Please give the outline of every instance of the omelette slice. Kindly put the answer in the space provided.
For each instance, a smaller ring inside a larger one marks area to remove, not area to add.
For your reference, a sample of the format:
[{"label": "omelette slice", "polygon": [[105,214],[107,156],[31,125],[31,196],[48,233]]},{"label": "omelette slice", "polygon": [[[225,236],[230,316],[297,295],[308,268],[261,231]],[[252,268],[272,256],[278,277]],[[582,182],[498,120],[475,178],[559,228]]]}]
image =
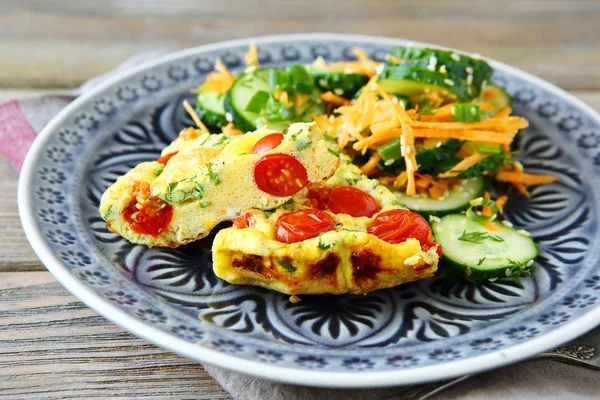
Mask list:
[{"label": "omelette slice", "polygon": [[361,175],[361,171],[343,156],[342,164],[334,176],[325,183],[305,189],[294,197],[292,202],[271,210],[250,210],[234,221],[234,226],[220,231],[213,242],[213,268],[216,275],[229,283],[259,286],[290,295],[307,294],[361,294],[429,277],[436,272],[441,250],[440,246],[435,243],[428,223],[419,215],[402,208],[393,193],[378,182]]},{"label": "omelette slice", "polygon": [[159,161],[142,163],[120,178],[103,194],[99,209],[107,224],[107,228],[134,243],[150,246],[176,247],[207,236],[213,228],[221,222],[234,219],[247,209],[269,209],[283,205],[307,185],[326,180],[338,169],[339,157],[330,151],[319,128],[313,123],[291,124],[286,135],[265,129],[230,138],[220,135],[197,135],[194,130],[185,130],[177,140],[165,149]]}]

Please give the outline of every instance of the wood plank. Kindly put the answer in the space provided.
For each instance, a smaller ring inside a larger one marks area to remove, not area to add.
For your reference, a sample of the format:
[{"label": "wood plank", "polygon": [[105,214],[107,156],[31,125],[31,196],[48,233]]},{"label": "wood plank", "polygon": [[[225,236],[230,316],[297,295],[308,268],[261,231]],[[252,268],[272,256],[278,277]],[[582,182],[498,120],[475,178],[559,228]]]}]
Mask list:
[{"label": "wood plank", "polygon": [[48,398],[165,397],[192,397],[202,399],[227,399],[228,395],[204,370],[198,363],[169,353],[133,336],[99,316],[68,293],[53,278],[48,272],[29,272],[25,273],[0,273],[0,345],[0,398],[5,399],[20,399],[34,396]]},{"label": "wood plank", "polygon": [[600,7],[598,2],[557,0],[540,3],[535,1],[477,2],[462,1],[449,3],[437,0],[422,1],[409,7],[399,3],[392,4],[384,0],[369,2],[350,0],[340,7],[336,1],[298,0],[264,6],[262,1],[250,1],[243,7],[236,6],[238,0],[197,2],[192,0],[179,0],[175,2],[146,1],[133,3],[120,0],[111,0],[99,7],[98,3],[67,0],[49,3],[36,0],[24,0],[18,4],[0,5],[0,30],[3,40],[0,56],[0,86],[57,87],[73,87],[94,76],[111,69],[130,56],[139,52],[153,50],[173,51],[202,44],[257,35],[315,31],[326,31],[382,35],[426,41],[480,53],[526,70],[567,89],[600,89],[600,54],[597,49],[600,32]]}]

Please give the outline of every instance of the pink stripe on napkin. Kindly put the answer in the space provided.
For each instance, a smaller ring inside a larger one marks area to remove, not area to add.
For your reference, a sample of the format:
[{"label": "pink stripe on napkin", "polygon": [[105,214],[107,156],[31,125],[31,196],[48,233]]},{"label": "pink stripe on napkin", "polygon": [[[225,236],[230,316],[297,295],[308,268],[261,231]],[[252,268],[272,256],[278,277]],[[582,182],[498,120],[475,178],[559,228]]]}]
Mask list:
[{"label": "pink stripe on napkin", "polygon": [[0,153],[11,162],[12,165],[20,172],[26,153],[36,137],[36,133],[19,107],[17,100],[13,100],[0,105]]}]

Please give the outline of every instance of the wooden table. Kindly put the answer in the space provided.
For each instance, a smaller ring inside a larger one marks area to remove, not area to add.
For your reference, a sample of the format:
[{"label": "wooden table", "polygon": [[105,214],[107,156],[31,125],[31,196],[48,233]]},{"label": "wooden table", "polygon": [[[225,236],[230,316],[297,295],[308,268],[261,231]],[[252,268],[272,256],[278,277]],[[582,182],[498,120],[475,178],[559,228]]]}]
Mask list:
[{"label": "wooden table", "polygon": [[[556,0],[464,1],[422,0],[412,3],[389,0],[347,0],[340,2],[325,0],[292,0],[284,2],[217,0],[132,1],[128,0],[59,0],[48,2],[33,0],[5,0],[0,3],[0,101],[60,89],[73,88],[90,78],[107,71],[135,53],[156,49],[172,51],[211,42],[255,35],[319,31],[358,33],[399,37],[435,43],[480,53],[531,72],[569,91],[600,112],[600,1]],[[24,235],[18,217],[16,193],[18,175],[6,161],[0,160],[0,327],[0,399],[31,398],[151,397],[225,399],[229,395],[194,362],[171,354],[132,336],[87,308],[58,284],[32,251]]]}]

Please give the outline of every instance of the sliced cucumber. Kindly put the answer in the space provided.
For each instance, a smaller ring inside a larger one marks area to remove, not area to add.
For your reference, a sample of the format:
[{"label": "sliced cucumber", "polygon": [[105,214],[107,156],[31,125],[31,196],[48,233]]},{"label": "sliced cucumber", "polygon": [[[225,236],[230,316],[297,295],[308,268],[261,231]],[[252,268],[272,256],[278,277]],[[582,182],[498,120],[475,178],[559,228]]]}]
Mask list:
[{"label": "sliced cucumber", "polygon": [[426,196],[410,196],[403,192],[394,191],[398,201],[411,210],[426,216],[432,215],[439,216],[459,212],[466,209],[470,206],[469,201],[482,195],[484,191],[484,181],[482,177],[465,180],[460,184],[454,185],[449,191],[449,195],[442,199],[436,199]]},{"label": "sliced cucumber", "polygon": [[258,91],[263,91],[270,92],[267,75],[267,70],[262,69],[249,73],[243,73],[236,79],[225,98],[224,105],[225,112],[231,115],[231,120],[237,128],[243,131],[253,131],[259,127],[257,123],[259,119],[260,115],[246,110],[249,103]]},{"label": "sliced cucumber", "polygon": [[[485,61],[451,51],[429,48],[421,48],[400,46],[391,50],[389,54],[393,57],[401,60],[399,64],[431,69],[438,71],[445,71],[449,74],[465,79],[468,85],[472,86],[474,91],[473,96],[477,96],[483,83],[489,80],[493,70]],[[470,74],[471,78],[468,78]]]},{"label": "sliced cucumber", "polygon": [[388,65],[383,70],[379,77],[379,84],[391,93],[408,97],[412,97],[429,92],[436,92],[446,99],[453,100],[459,99],[464,100],[470,100],[475,96],[466,84],[464,79],[423,68],[400,65]]},{"label": "sliced cucumber", "polygon": [[313,77],[316,85],[323,91],[331,91],[340,96],[350,98],[354,95],[368,82],[369,78],[365,75],[353,73],[345,73],[344,71],[312,68],[307,68],[308,73]]},{"label": "sliced cucumber", "polygon": [[537,248],[531,237],[499,222],[490,222],[495,226],[496,230],[490,230],[480,223],[472,221],[462,214],[453,214],[442,217],[439,221],[432,222],[432,228],[436,241],[442,245],[443,257],[441,263],[447,269],[450,274],[461,276],[472,282],[477,283],[496,278],[507,277],[517,278],[523,274],[530,274],[530,268],[538,253]]},{"label": "sliced cucumber", "polygon": [[197,95],[196,111],[199,117],[205,124],[217,127],[225,126],[227,123],[224,106],[225,93],[219,93],[200,91]]},{"label": "sliced cucumber", "polygon": [[496,115],[499,111],[506,107],[510,107],[512,104],[512,97],[503,89],[497,86],[493,85],[486,85],[481,92],[477,100],[478,102],[482,102],[487,103],[493,106],[495,108],[492,110],[482,110],[481,114],[483,119],[492,117]]}]

